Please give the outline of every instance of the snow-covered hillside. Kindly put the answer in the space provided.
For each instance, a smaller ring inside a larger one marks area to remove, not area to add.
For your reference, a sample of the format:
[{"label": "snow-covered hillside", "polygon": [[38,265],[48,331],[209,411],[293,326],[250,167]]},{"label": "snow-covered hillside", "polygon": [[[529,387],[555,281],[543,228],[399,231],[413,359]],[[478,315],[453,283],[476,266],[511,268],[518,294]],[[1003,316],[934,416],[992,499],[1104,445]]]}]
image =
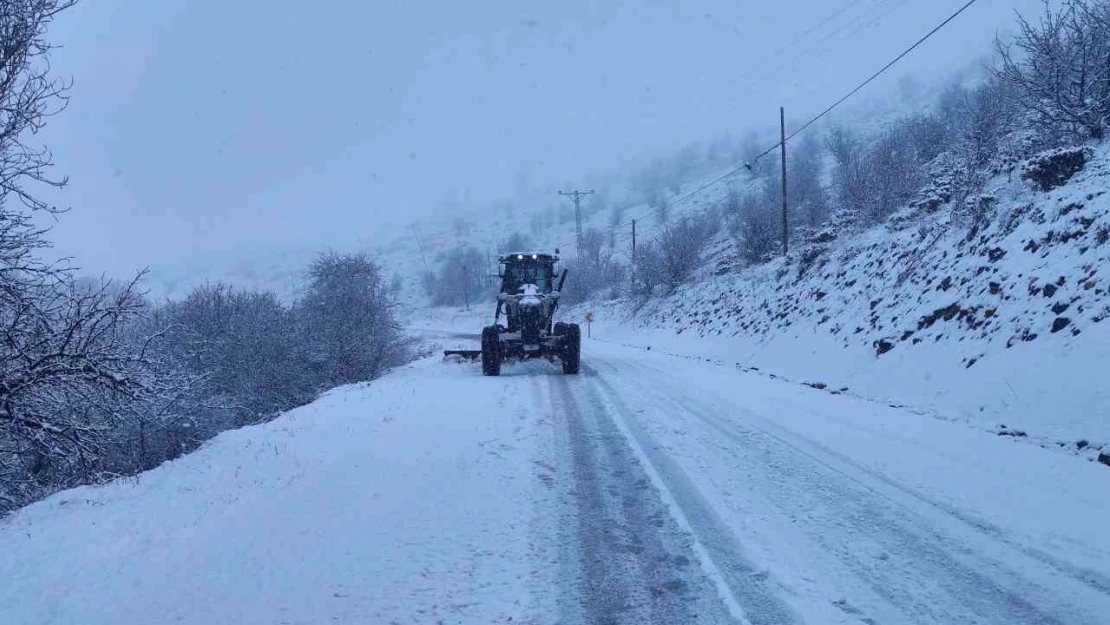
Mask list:
[{"label": "snow-covered hillside", "polygon": [[949,206],[934,212],[923,206],[896,215],[887,225],[794,250],[788,259],[736,272],[711,270],[728,263],[729,245],[725,240],[712,252],[699,280],[660,300],[590,303],[598,319],[598,335],[633,344],[669,349],[675,353],[713,358],[783,376],[894,403],[909,404],[944,419],[959,421],[1003,435],[1031,440],[1095,459],[1110,442],[1110,392],[1102,366],[1110,355],[1110,242],[1110,149],[1102,145],[1085,168],[1066,185],[1044,193],[1016,175],[996,179],[980,200],[989,204],[985,222],[954,221]]}]

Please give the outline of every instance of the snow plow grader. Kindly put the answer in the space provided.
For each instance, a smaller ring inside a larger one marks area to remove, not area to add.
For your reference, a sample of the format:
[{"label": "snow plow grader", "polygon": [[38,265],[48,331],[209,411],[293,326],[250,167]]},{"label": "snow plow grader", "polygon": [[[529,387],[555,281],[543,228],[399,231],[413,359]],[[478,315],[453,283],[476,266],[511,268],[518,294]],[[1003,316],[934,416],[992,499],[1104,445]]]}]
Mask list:
[{"label": "snow plow grader", "polygon": [[[522,253],[504,254],[499,257],[501,286],[496,305],[494,323],[481,331],[481,350],[445,350],[444,356],[481,361],[483,375],[498,376],[503,362],[539,358],[561,362],[564,374],[578,374],[580,359],[580,327],[576,324],[553,321],[567,272],[564,268],[557,278],[554,266],[559,259],[556,254],[538,253]],[[500,322],[504,314],[504,325]]]}]

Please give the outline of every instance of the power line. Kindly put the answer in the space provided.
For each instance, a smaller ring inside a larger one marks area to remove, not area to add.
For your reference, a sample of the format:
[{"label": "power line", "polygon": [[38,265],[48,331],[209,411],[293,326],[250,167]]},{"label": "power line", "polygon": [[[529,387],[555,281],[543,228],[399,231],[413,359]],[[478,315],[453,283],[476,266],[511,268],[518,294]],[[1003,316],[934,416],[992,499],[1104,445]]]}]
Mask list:
[{"label": "power line", "polygon": [[[864,0],[853,0],[835,9],[823,19],[806,29],[789,43],[778,49],[775,53],[765,57],[763,61],[772,60],[802,41],[809,35],[821,29],[828,24],[833,22],[859,4]],[[776,67],[776,70],[786,67],[795,61],[805,56],[816,47],[827,42],[852,24],[854,20],[850,20],[842,24],[838,25],[833,31],[827,34],[814,45],[803,49],[802,53],[794,56]],[[740,165],[713,180],[682,196],[671,200],[671,204],[678,204],[742,170],[744,166]],[[623,230],[636,220],[662,214],[663,210],[660,206],[633,218],[608,227],[610,231]],[[853,35],[860,30],[874,26],[892,13],[893,9],[847,33]],[[775,75],[775,70],[770,73],[756,77],[747,86],[755,86],[765,82],[767,78]],[[888,4],[891,0],[878,0],[864,7],[865,12],[873,11],[884,4]],[[728,81],[728,85],[736,84],[741,78],[752,77],[750,72]],[[628,237],[627,233],[620,232],[617,236]]]},{"label": "power line", "polygon": [[[843,24],[820,40],[777,65],[768,72],[739,89],[737,93],[725,98],[724,102],[734,102],[741,99],[751,99],[770,90],[774,84],[773,79],[777,77],[785,70],[799,62],[806,63],[814,61],[830,52],[843,43],[852,40],[863,31],[876,27],[897,11],[907,4],[910,0],[902,0],[897,4],[891,5],[887,10],[868,20],[862,17],[853,22]],[[889,0],[884,0],[869,7],[868,10],[877,9],[884,4],[889,4]],[[844,31],[853,26],[852,30]],[[842,32],[844,37],[838,37]]]},{"label": "power line", "polygon": [[[745,166],[741,165],[729,170],[724,174],[700,186],[696,189],[672,200],[670,204],[678,204],[686,200],[699,194],[708,188],[728,178],[742,170]],[[663,213],[661,208],[657,208],[643,215],[646,216]],[[628,225],[629,222],[626,222],[620,226]]]},{"label": "power line", "polygon": [[[697,195],[712,186],[722,181],[744,169],[745,165],[740,165],[732,168],[723,174],[700,186],[696,189],[670,200],[670,204],[678,204],[688,199]],[[630,225],[633,221],[642,220],[647,217],[655,215],[662,215],[663,208],[654,208],[634,218],[616,224],[609,227],[610,231],[624,228]]]},{"label": "power line", "polygon": [[970,0],[942,22],[904,51],[864,81],[793,132],[782,142],[775,144],[753,159],[754,162],[776,149],[784,142],[789,140],[825,116],[853,95],[884,73],[891,67],[914,50],[975,3],[978,0]]},{"label": "power line", "polygon": [[[973,5],[978,0],[970,0],[884,66],[861,83],[790,134],[754,158],[752,162],[757,161],[790,140],[827,115],[880,76]],[[744,163],[730,169],[721,175],[689,192],[670,201],[672,205],[678,204],[733,176],[737,173],[750,166],[751,163]],[[662,214],[663,208],[657,207],[632,219],[627,220],[609,227],[610,232],[626,228],[633,222],[649,216]],[[872,21],[870,25],[877,24],[890,12]],[[626,237],[628,233],[617,233],[616,236]],[[841,13],[847,9],[851,4],[841,9]],[[835,34],[841,30],[843,26],[832,33]],[[829,35],[822,41],[826,41],[833,35]],[[883,3],[875,3],[873,7]],[[830,16],[822,24],[830,20]],[[816,25],[809,30],[815,30]]]},{"label": "power line", "polygon": [[[766,55],[753,65],[761,66],[778,58],[785,53],[792,49],[810,35],[821,29],[827,24],[838,18],[850,9],[864,1],[862,0],[852,0],[846,4],[836,9],[822,20],[805,30],[790,42],[775,50],[772,54]],[[752,72],[738,75],[726,82],[722,89],[730,87],[745,78],[752,78]],[[881,2],[886,0],[878,0]]]},{"label": "power line", "polygon": [[[839,25],[819,39],[803,47],[787,58],[780,58],[784,51],[795,48],[793,43],[772,57],[778,62],[768,70],[755,76],[740,87],[738,97],[750,97],[753,89],[760,87],[762,92],[764,85],[777,76],[785,69],[800,61],[808,61],[820,53],[825,52],[853,37],[862,30],[873,27],[885,19],[909,0],[904,0],[867,22],[867,13],[874,13],[884,5],[888,5],[894,0],[879,0],[865,7],[862,15],[857,16]],[[735,85],[737,81],[733,80],[728,82],[729,86]],[[848,31],[843,38],[838,36]],[[727,98],[732,100],[737,98]]]}]

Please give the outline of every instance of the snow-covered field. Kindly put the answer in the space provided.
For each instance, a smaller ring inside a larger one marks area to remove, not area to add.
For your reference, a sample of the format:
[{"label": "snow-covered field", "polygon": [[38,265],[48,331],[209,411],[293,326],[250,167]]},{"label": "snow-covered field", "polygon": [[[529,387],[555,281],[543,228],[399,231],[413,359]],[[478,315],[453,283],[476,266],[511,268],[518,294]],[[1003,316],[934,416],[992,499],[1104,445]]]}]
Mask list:
[{"label": "snow-covered field", "polygon": [[[569,377],[543,362],[509,366],[500,378],[482,378],[477,365],[427,358],[368,385],[341,388],[270,423],[223,434],[196,453],[124,482],[61,492],[0,521],[0,623],[688,623],[1102,623],[1110,608],[1110,537],[1102,527],[1110,511],[1104,467],[955,423],[746,371],[729,364],[688,359],[608,342],[603,329],[584,345],[583,374]],[[472,344],[478,309],[423,333],[426,341],[450,347]]]}]

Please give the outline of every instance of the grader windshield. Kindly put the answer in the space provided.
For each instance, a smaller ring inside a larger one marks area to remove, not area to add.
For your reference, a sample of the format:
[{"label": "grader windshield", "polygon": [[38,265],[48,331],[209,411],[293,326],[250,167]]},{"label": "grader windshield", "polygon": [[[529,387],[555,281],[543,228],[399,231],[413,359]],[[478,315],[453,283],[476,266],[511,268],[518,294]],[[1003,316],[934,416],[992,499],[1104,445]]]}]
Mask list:
[{"label": "grader windshield", "polygon": [[506,266],[503,279],[502,288],[502,293],[516,294],[524,284],[534,284],[543,293],[550,293],[553,289],[553,266],[554,260],[550,257],[539,256],[533,260],[532,255],[511,255],[504,258]]}]

